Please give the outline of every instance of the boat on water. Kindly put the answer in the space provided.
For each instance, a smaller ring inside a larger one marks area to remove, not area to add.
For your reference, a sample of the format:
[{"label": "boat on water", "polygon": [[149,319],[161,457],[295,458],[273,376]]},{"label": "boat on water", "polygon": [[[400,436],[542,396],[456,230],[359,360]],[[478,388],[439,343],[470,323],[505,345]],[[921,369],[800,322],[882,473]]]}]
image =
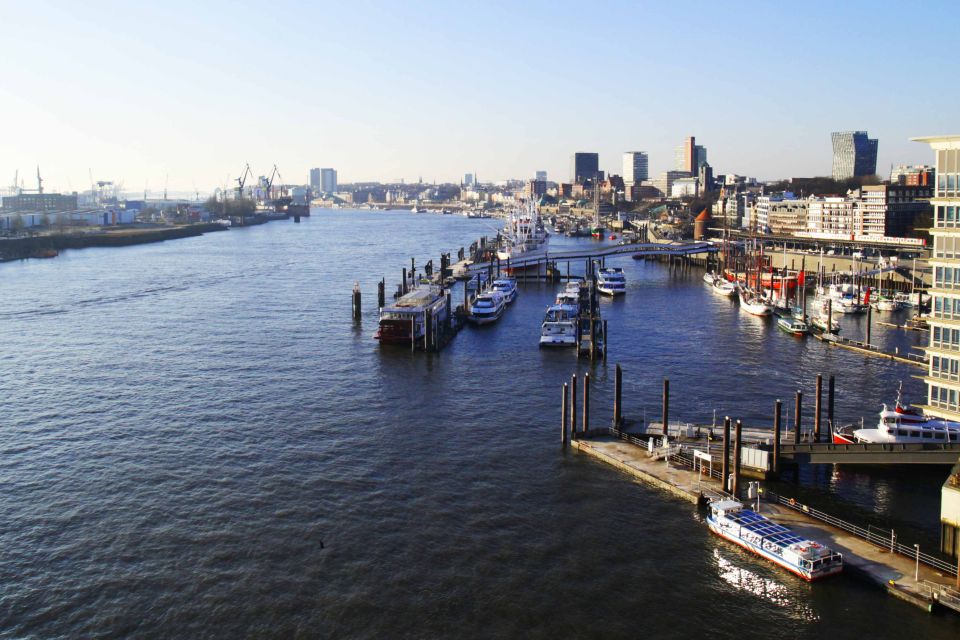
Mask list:
[{"label": "boat on water", "polygon": [[601,293],[613,296],[626,294],[626,285],[625,276],[622,268],[617,267],[615,268],[608,268],[600,269],[597,273],[597,290]]},{"label": "boat on water", "polygon": [[537,261],[546,258],[549,241],[549,236],[540,217],[535,203],[531,200],[524,205],[519,204],[511,210],[505,227],[501,246],[497,251],[497,256],[499,260],[508,262],[507,272],[511,273],[529,268],[537,269]]},{"label": "boat on water", "polygon": [[425,337],[427,317],[436,325],[447,321],[448,313],[445,294],[442,287],[429,285],[420,285],[398,298],[393,304],[380,309],[378,329],[375,338],[382,344],[409,344]]},{"label": "boat on water", "polygon": [[787,333],[797,336],[807,335],[809,332],[809,325],[802,319],[791,316],[780,316],[777,321],[778,328]]},{"label": "boat on water", "polygon": [[865,313],[870,302],[870,291],[868,287],[862,300],[860,298],[859,294],[851,284],[832,284],[825,290],[821,290],[820,294],[830,298],[833,302],[833,310],[835,313],[852,314],[858,314]]},{"label": "boat on water", "polygon": [[871,443],[889,443],[960,442],[960,423],[926,415],[921,411],[904,405],[902,401],[902,386],[898,391],[894,409],[889,409],[886,404],[882,405],[879,422],[875,428],[838,427],[833,430],[833,443],[838,444]]},{"label": "boat on water", "polygon": [[903,307],[903,303],[894,296],[879,293],[874,299],[872,303],[873,308],[878,311],[887,312],[891,312],[899,310]]},{"label": "boat on water", "polygon": [[743,506],[738,500],[721,499],[710,502],[706,522],[711,532],[764,558],[808,581],[814,581],[840,573],[843,569],[842,555],[817,542],[805,539],[786,527],[770,520],[764,516]]},{"label": "boat on water", "polygon": [[734,297],[737,293],[737,283],[729,281],[723,277],[707,271],[703,277],[705,284],[707,284],[711,291],[717,294],[728,297]]},{"label": "boat on water", "polygon": [[561,347],[576,346],[577,340],[578,316],[565,305],[553,305],[547,309],[541,328],[541,334],[539,343],[540,347]]},{"label": "boat on water", "polygon": [[507,278],[500,278],[493,281],[491,286],[493,290],[499,291],[504,297],[506,303],[508,304],[514,301],[518,294],[517,282],[513,279]]},{"label": "boat on water", "polygon": [[502,315],[507,303],[503,294],[499,291],[491,290],[476,297],[470,308],[468,319],[472,323],[480,325],[492,323],[499,319]]},{"label": "boat on water", "polygon": [[761,296],[745,288],[740,288],[738,292],[741,307],[747,312],[753,315],[760,316],[768,316],[772,314],[773,307],[771,303]]},{"label": "boat on water", "polygon": [[841,328],[839,321],[835,320],[831,320],[828,314],[822,312],[819,314],[810,317],[810,327],[823,332],[837,334],[840,332]]}]

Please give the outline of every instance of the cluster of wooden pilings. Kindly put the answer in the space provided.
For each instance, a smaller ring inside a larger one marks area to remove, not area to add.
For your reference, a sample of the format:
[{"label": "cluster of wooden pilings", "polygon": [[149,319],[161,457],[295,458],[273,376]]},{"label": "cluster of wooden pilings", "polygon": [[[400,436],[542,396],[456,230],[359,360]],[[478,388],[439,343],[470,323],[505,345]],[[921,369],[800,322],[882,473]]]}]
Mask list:
[{"label": "cluster of wooden pilings", "polygon": [[[621,364],[615,366],[613,417],[612,424],[598,429],[592,429],[590,419],[590,373],[584,373],[582,380],[582,405],[580,409],[580,420],[578,425],[578,378],[576,374],[572,375],[569,383],[563,383],[561,405],[561,443],[564,448],[572,441],[591,435],[622,431],[624,423],[622,400],[622,373]],[[739,418],[734,423],[730,416],[725,416],[723,427],[722,475],[725,489],[735,496],[740,496],[741,482],[741,455],[743,423]],[[827,386],[826,421],[823,421],[823,374],[817,374],[815,386],[815,405],[813,429],[807,441],[819,443],[824,436],[827,442],[832,441],[834,421],[835,377],[830,374]],[[780,455],[780,445],[785,433],[782,419],[783,403],[781,399],[777,399],[774,406],[773,421],[773,440],[771,474],[778,474],[781,466]],[[663,378],[661,417],[663,428],[663,445],[669,440],[669,430],[670,378]],[[792,444],[801,444],[803,392],[797,389],[795,399],[794,428],[792,432]]]}]

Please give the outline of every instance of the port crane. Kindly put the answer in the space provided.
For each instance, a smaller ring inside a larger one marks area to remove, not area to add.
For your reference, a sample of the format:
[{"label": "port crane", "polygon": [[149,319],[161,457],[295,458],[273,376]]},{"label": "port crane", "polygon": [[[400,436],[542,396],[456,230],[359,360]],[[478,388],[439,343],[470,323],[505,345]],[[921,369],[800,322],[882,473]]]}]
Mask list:
[{"label": "port crane", "polygon": [[237,191],[237,198],[238,200],[243,198],[243,189],[245,185],[247,178],[253,176],[249,163],[246,163],[244,171],[240,177],[235,180],[238,184]]}]

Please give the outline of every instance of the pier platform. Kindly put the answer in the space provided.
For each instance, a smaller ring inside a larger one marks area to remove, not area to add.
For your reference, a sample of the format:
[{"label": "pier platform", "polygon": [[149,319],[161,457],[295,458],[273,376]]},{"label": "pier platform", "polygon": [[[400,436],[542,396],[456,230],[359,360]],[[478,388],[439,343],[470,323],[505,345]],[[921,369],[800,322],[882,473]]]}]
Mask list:
[{"label": "pier platform", "polygon": [[[917,563],[914,559],[891,551],[840,528],[805,514],[811,511],[802,505],[782,504],[761,500],[760,511],[767,517],[794,530],[801,535],[823,543],[844,554],[845,571],[864,578],[896,597],[931,612],[936,601],[931,596],[940,589],[953,594],[956,577],[919,563],[919,579],[916,579]],[[572,448],[615,467],[636,479],[689,503],[698,504],[707,496],[723,494],[720,482],[709,474],[710,468],[697,472],[670,461],[669,455],[653,457],[647,449],[615,437],[606,430],[594,430],[570,442]]]}]

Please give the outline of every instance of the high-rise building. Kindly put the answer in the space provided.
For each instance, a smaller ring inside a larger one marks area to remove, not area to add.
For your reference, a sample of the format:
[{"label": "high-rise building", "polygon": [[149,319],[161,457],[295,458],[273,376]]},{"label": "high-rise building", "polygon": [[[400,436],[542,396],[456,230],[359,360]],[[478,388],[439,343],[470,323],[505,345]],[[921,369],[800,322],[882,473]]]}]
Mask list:
[{"label": "high-rise building", "polygon": [[321,186],[321,170],[318,168],[311,168],[309,174],[309,182],[311,189],[319,190]]},{"label": "high-rise building", "polygon": [[473,186],[475,184],[474,179],[474,173],[466,173],[464,176],[463,184],[467,187]]},{"label": "high-rise building", "polygon": [[700,145],[696,145],[695,136],[690,136],[684,140],[683,144],[675,148],[674,157],[675,170],[680,171],[684,171],[694,175],[698,175],[701,166],[707,163],[707,152],[705,147]]},{"label": "high-rise building", "polygon": [[547,181],[547,171],[541,170],[539,170],[535,172],[535,180],[545,182]]},{"label": "high-rise building", "polygon": [[866,131],[848,131],[846,132],[833,132],[831,136],[833,151],[832,176],[834,180],[846,180],[854,177],[871,176],[876,174],[878,139],[869,139]]},{"label": "high-rise building", "polygon": [[634,152],[625,152],[623,155],[623,180],[626,185],[632,185],[649,179],[648,170],[648,156],[646,152],[638,151]]},{"label": "high-rise building", "polygon": [[582,184],[586,181],[594,181],[598,178],[599,172],[599,157],[597,153],[583,152],[578,152],[573,155],[571,171],[573,183],[578,183]]},{"label": "high-rise building", "polygon": [[337,191],[337,173],[335,169],[331,168],[322,168],[320,171],[320,186],[322,191],[328,193],[332,193]]}]

